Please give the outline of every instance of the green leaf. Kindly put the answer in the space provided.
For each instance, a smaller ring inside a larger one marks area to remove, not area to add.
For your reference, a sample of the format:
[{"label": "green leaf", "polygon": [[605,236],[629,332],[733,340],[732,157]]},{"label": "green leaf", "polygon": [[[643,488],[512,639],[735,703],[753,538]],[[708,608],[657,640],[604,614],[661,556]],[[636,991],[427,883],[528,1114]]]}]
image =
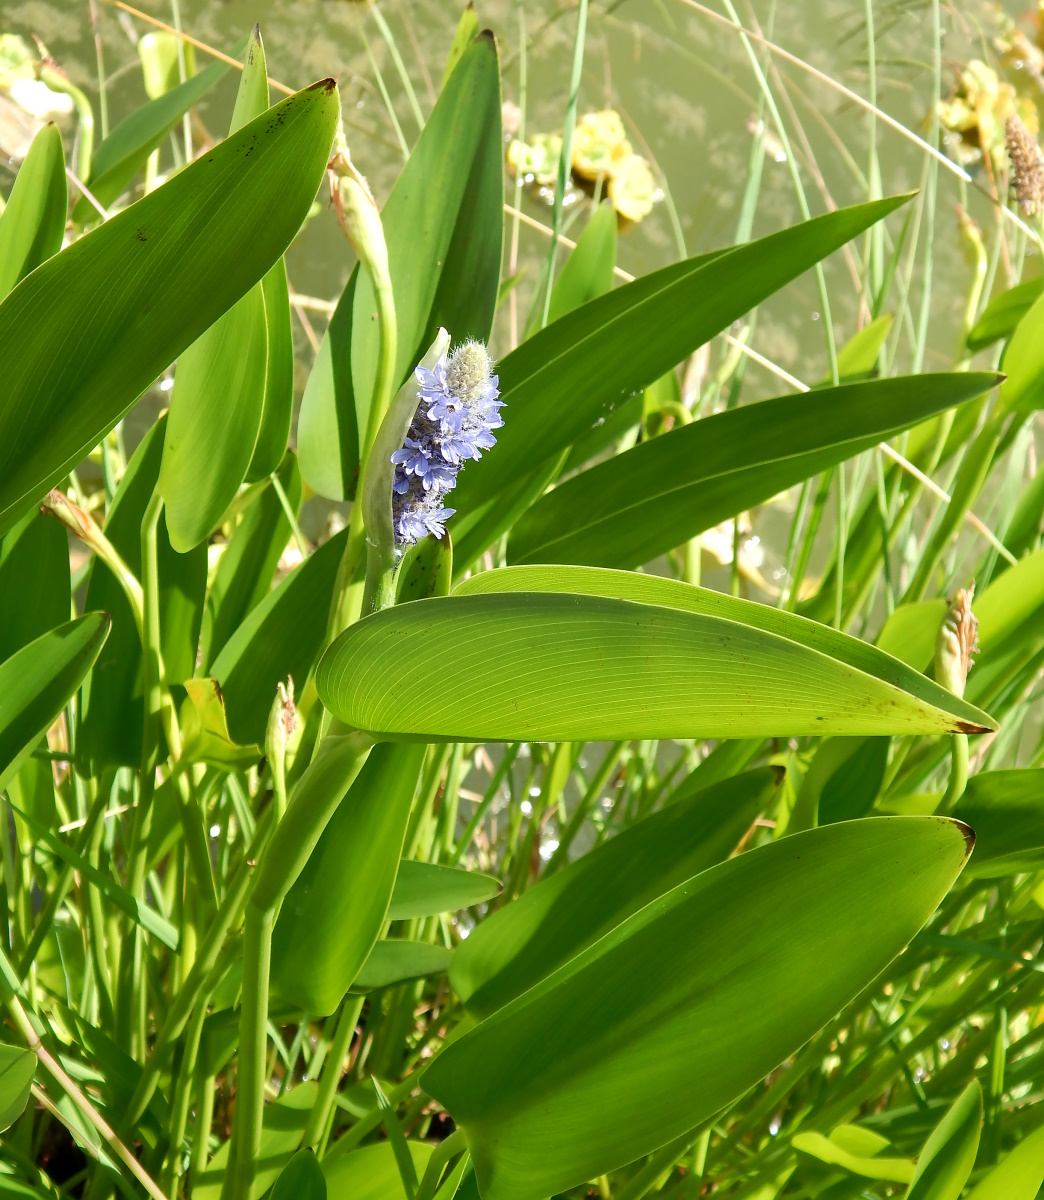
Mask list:
[{"label": "green leaf", "polygon": [[298,1151],[281,1171],[270,1194],[270,1200],[327,1200],[328,1189],[325,1177],[314,1152],[309,1146]]},{"label": "green leaf", "polygon": [[903,661],[918,671],[924,671],[933,658],[936,638],[948,607],[948,601],[942,597],[931,600],[902,605],[895,609],[886,621],[879,634],[876,643],[879,648]]},{"label": "green leaf", "polygon": [[615,210],[611,203],[602,203],[592,214],[553,286],[548,321],[552,322],[612,289],[617,245],[617,219]]},{"label": "green leaf", "polygon": [[5,206],[0,214],[0,301],[26,276],[61,249],[66,222],[67,196],[64,153],[60,134],[56,126],[48,123],[37,134],[19,170]]},{"label": "green leaf", "polygon": [[454,495],[455,506],[464,512],[487,500],[575,442],[635,392],[662,376],[699,346],[907,200],[901,196],[843,209],[750,243],[678,263],[641,278],[579,308],[523,343],[497,366],[502,397],[508,407],[496,450],[463,471]]},{"label": "green leaf", "polygon": [[31,511],[0,541],[0,661],[5,660],[27,643],[68,620],[71,607],[70,588],[69,544],[66,530],[58,521],[47,515]]},{"label": "green leaf", "polygon": [[315,1015],[334,1013],[379,939],[393,892],[407,824],[426,747],[386,744],[375,747],[320,837],[313,853],[282,905],[272,938],[272,991]]},{"label": "green leaf", "polygon": [[182,758],[186,763],[203,762],[228,770],[239,768],[244,770],[256,765],[262,754],[259,745],[239,745],[233,742],[228,732],[224,703],[220,687],[215,679],[203,677],[184,680],[183,685],[187,694],[180,710],[180,722],[183,741]]},{"label": "green leaf", "polygon": [[35,1073],[37,1061],[36,1055],[29,1050],[7,1045],[0,1045],[0,1131],[5,1130],[13,1124],[25,1109]]},{"label": "green leaf", "polygon": [[[327,650],[317,668],[317,689],[323,702],[344,723],[382,738],[431,741],[595,740],[947,732],[987,727],[955,716],[949,700],[945,709],[781,636],[710,615],[598,596],[561,593],[514,592],[426,599],[380,612],[349,627]],[[403,673],[402,663],[424,662],[423,673]]]},{"label": "green leaf", "polygon": [[1044,768],[989,771],[972,776],[953,814],[976,830],[976,850],[968,867],[972,877],[988,878],[1021,872],[1039,870],[1044,863]]},{"label": "green leaf", "polygon": [[452,962],[453,952],[445,947],[425,942],[402,939],[388,939],[377,942],[352,983],[352,991],[358,993],[381,989],[403,982],[445,972]]},{"label": "green leaf", "polygon": [[112,625],[106,613],[89,613],[43,635],[22,648],[0,665],[0,791],[4,788],[72,696],[97,657]]},{"label": "green leaf", "polygon": [[[210,664],[246,617],[270,592],[272,579],[281,556],[291,536],[291,527],[275,489],[270,486],[264,489],[243,514],[221,558],[208,593],[200,634],[200,674],[208,673]],[[278,476],[293,512],[297,514],[300,508],[302,485],[295,455],[289,451],[279,469]]]},{"label": "green leaf", "polygon": [[[258,1195],[262,1195],[275,1183],[283,1169],[292,1159],[297,1151],[311,1110],[317,1100],[317,1085],[310,1080],[296,1085],[293,1089],[273,1103],[264,1105],[261,1142],[255,1186]],[[201,1172],[193,1179],[192,1192],[193,1200],[220,1200],[228,1162],[230,1140],[225,1140]]]},{"label": "green leaf", "polygon": [[478,19],[475,7],[474,0],[468,0],[457,26],[447,59],[442,80],[442,88],[444,89],[451,75],[463,56],[466,49],[478,33]]},{"label": "green leaf", "polygon": [[240,744],[264,742],[267,721],[277,683],[291,676],[302,689],[319,653],[325,636],[331,600],[347,536],[346,529],[322,545],[259,602],[238,627],[212,663],[209,673],[221,683],[231,737]]},{"label": "green leaf", "polygon": [[100,441],[156,377],[269,270],[295,235],[315,196],[326,164],[340,105],[335,84],[328,79],[290,97],[197,160],[170,181],[44,263],[0,304],[0,358],[4,360],[5,390],[0,405],[0,534]]},{"label": "green leaf", "polygon": [[278,469],[286,451],[292,417],[294,378],[294,353],[288,284],[284,259],[280,259],[262,280],[267,328],[267,366],[264,403],[260,426],[246,478],[250,483],[269,475]]},{"label": "green leaf", "polygon": [[969,1195],[968,1200],[1035,1200],[1044,1178],[1044,1127],[1040,1127],[1019,1142],[1006,1158],[977,1184]]},{"label": "green leaf", "polygon": [[798,482],[870,448],[898,432],[993,386],[997,377],[991,374],[953,373],[866,381],[780,398],[723,412],[651,439],[564,482],[537,502],[514,526],[507,548],[511,562],[572,562],[613,567],[632,567],[645,563],[734,514],[761,503]]},{"label": "green leaf", "polygon": [[152,934],[171,950],[177,950],[179,943],[178,931],[171,923],[140,899],[136,898],[108,875],[91,864],[54,834],[44,828],[26,812],[17,810],[19,816],[27,825],[38,842],[89,880],[105,897],[143,929]]},{"label": "green leaf", "polygon": [[892,326],[893,318],[891,314],[885,314],[872,321],[857,333],[839,349],[837,356],[838,377],[842,381],[857,379],[868,376],[874,372],[883,345]]},{"label": "green leaf", "polygon": [[635,824],[545,879],[477,925],[456,952],[449,981],[472,1015],[482,1018],[504,1006],[646,905],[685,880],[727,858],[756,817],[767,806],[781,781],[781,771],[767,766],[722,781]]},{"label": "green leaf", "polygon": [[[753,1086],[804,1042],[883,970],[931,915],[964,864],[971,832],[957,822],[935,818],[874,818],[799,833],[712,867],[643,908],[576,958],[444,1049],[422,1075],[422,1085],[464,1130],[484,1200],[534,1200],[572,1188],[678,1138]],[[780,913],[786,913],[786,937],[780,937]]]},{"label": "green leaf", "polygon": [[1044,279],[1039,277],[1019,284],[993,297],[977,322],[968,335],[966,343],[969,351],[973,353],[1012,335],[1020,322],[1040,295],[1044,284]]},{"label": "green leaf", "polygon": [[837,1165],[852,1173],[868,1178],[908,1184],[914,1175],[915,1164],[907,1159],[853,1154],[835,1142],[832,1134],[830,1139],[817,1132],[800,1133],[793,1138],[792,1144],[795,1149],[830,1165]]},{"label": "green leaf", "polygon": [[985,714],[952,696],[948,691],[875,648],[857,639],[802,617],[728,595],[676,581],[639,573],[569,566],[511,567],[482,573],[458,585],[456,594],[465,595],[520,591],[543,591],[605,596],[709,615],[775,634],[844,663],[969,722],[992,722]]},{"label": "green leaf", "polygon": [[994,416],[1015,411],[1026,413],[1044,405],[1044,320],[1044,294],[1040,294],[1018,323],[1004,353],[1001,366],[1008,376],[999,393]]},{"label": "green leaf", "polygon": [[[202,99],[229,70],[229,64],[216,60],[203,70],[159,97],[137,108],[114,128],[95,150],[87,183],[93,195],[105,208],[117,200],[144,166],[150,153],[163,142],[178,124],[185,113]],[[97,219],[96,210],[82,197],[74,208],[73,219],[80,224]]]},{"label": "green leaf", "polygon": [[453,542],[448,534],[439,540],[429,537],[421,539],[404,554],[396,586],[396,604],[435,595],[445,595],[449,593],[453,571]]},{"label": "green leaf", "polygon": [[[497,296],[503,223],[503,174],[498,61],[493,35],[482,35],[469,45],[438,100],[382,212],[398,325],[396,385],[405,379],[443,326],[455,341],[489,339]],[[303,477],[318,493],[341,501],[354,495],[360,441],[365,434],[377,360],[378,332],[373,318],[375,303],[369,278],[355,270],[326,332],[303,398],[298,430],[298,449]]]},{"label": "green leaf", "polygon": [[[142,647],[136,624],[120,583],[101,561],[93,563],[84,609],[111,613],[114,628],[83,690],[77,747],[80,760],[94,771],[106,766],[140,767],[144,704]],[[208,575],[208,551],[202,544],[183,556],[171,547],[165,516],[161,514],[157,534],[161,647],[168,679],[175,683],[193,675]],[[109,510],[104,533],[136,577],[141,575],[141,523],[159,474],[167,415],[163,415],[148,431],[129,462]]]},{"label": "green leaf", "polygon": [[170,539],[174,549],[184,554],[207,538],[231,503],[244,479],[254,451],[264,405],[267,362],[267,331],[263,290],[257,284],[179,357],[167,423],[159,489],[163,497]]},{"label": "green leaf", "polygon": [[500,894],[502,887],[499,881],[491,876],[436,864],[403,859],[400,863],[387,914],[387,920],[402,920],[430,916],[445,912],[452,912],[491,900]]},{"label": "green leaf", "polygon": [[982,1090],[977,1080],[973,1080],[963,1091],[929,1137],[919,1157],[913,1180],[906,1194],[906,1200],[958,1200],[973,1168],[979,1143],[983,1112]]},{"label": "green leaf", "polygon": [[[321,1165],[327,1182],[329,1200],[413,1200],[405,1194],[391,1145],[387,1140],[362,1147],[349,1153],[325,1156]],[[408,1145],[418,1177],[422,1177],[433,1148],[430,1143],[407,1140]]]}]

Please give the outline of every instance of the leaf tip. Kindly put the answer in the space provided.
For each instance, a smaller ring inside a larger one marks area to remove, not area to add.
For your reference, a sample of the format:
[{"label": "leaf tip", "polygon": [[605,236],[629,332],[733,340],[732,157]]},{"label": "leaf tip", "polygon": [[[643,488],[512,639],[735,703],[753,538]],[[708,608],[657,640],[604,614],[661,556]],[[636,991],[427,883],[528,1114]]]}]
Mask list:
[{"label": "leaf tip", "polygon": [[974,848],[976,840],[976,835],[974,830],[964,822],[955,818],[951,818],[952,822],[958,829],[964,838],[966,848],[965,855],[966,858],[970,856]]}]

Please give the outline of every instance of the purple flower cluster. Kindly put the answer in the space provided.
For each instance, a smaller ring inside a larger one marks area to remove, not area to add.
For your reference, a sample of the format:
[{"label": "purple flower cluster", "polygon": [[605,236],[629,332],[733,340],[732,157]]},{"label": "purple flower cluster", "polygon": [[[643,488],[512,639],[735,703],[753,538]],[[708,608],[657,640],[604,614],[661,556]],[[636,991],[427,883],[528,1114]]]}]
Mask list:
[{"label": "purple flower cluster", "polygon": [[492,375],[492,363],[485,346],[471,341],[458,348],[448,359],[444,356],[431,371],[419,366],[415,372],[419,405],[402,448],[393,453],[390,460],[396,467],[393,485],[393,515],[396,539],[402,545],[410,546],[428,533],[440,539],[445,531],[444,524],[456,511],[443,505],[443,497],[455,486],[457,474],[468,459],[478,459],[497,442],[492,431],[502,426],[497,375]]}]

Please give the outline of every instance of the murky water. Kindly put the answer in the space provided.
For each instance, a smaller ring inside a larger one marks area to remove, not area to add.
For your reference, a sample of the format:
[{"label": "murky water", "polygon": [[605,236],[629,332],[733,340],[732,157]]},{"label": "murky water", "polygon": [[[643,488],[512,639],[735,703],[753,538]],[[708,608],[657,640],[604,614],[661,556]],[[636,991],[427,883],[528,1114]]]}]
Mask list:
[{"label": "murky water", "polygon": [[[580,110],[611,105],[622,114],[636,149],[651,161],[669,197],[620,240],[619,265],[635,275],[734,240],[751,157],[753,117],[761,95],[745,48],[735,31],[677,0],[628,0],[591,5]],[[259,21],[272,76],[295,88],[326,74],[339,78],[353,156],[382,200],[401,166],[402,154],[378,88],[366,44],[385,79],[406,141],[414,140],[419,129],[390,55],[366,6],[344,0],[181,0],[182,27],[207,44],[228,50]],[[777,59],[768,79],[793,145],[811,212],[866,199],[869,124],[865,110],[808,73]],[[852,0],[781,0],[774,12],[763,1],[739,11],[748,26],[772,27],[774,40],[863,96],[868,90],[865,8]],[[881,107],[914,130],[926,132],[932,97],[932,19],[928,4],[874,1],[878,96]],[[960,315],[971,272],[959,248],[954,205],[963,202],[991,236],[995,220],[990,202],[943,170],[940,175],[926,369],[944,369],[953,363]],[[561,124],[576,26],[576,4],[526,0],[521,11],[529,39],[526,129],[552,131]],[[805,381],[821,379],[828,370],[822,314],[813,278],[810,274],[765,305],[758,315],[754,344],[760,352]],[[0,30],[39,35],[75,82],[97,98],[97,68],[88,0],[3,0]],[[381,0],[424,115],[430,110],[460,10],[449,0]],[[330,211],[323,211],[307,225],[287,256],[291,286],[308,295],[335,300],[354,261]],[[98,0],[111,125],[145,99],[134,40],[148,25]],[[756,237],[801,219],[790,168],[774,139],[769,139],[753,233]],[[996,11],[972,0],[944,16],[945,91],[958,65],[982,49],[996,30]],[[864,248],[855,245],[826,264],[832,313],[839,344],[855,333],[859,314],[858,271]],[[495,30],[504,64],[504,99],[519,101],[520,7],[505,0],[479,0],[480,23]],[[912,190],[924,182],[926,158],[922,150],[879,124],[878,139],[884,193]],[[528,308],[547,244],[540,233],[522,228],[520,310]],[[232,71],[198,110],[206,127],[217,135],[226,128],[237,84]],[[789,390],[763,368],[750,363],[742,399],[755,399]],[[764,514],[758,524],[773,560],[781,556],[786,521],[779,512]],[[298,324],[299,392],[313,354],[308,339]],[[909,336],[920,301],[915,277],[912,315],[896,356],[899,365],[909,362]],[[169,0],[138,0],[152,15],[172,21]],[[495,339],[498,352],[507,349],[506,313],[500,313]],[[527,199],[526,210],[546,221],[549,212]],[[890,236],[898,236],[902,214],[889,219]],[[6,192],[11,174],[0,164],[0,185]],[[317,334],[325,318],[313,313]]]}]

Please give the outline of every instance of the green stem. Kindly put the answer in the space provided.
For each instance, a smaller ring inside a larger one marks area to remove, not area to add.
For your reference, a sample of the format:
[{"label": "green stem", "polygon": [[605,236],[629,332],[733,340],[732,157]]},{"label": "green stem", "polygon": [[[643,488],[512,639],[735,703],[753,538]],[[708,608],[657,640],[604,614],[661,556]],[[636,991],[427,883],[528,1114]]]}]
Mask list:
[{"label": "green stem", "polygon": [[957,733],[951,736],[951,769],[947,787],[938,810],[940,814],[950,813],[962,795],[967,784],[969,764],[969,746],[967,734]]},{"label": "green stem", "polygon": [[346,996],[319,1082],[317,1098],[309,1116],[301,1143],[302,1147],[317,1149],[334,1105],[338,1086],[341,1080],[345,1061],[362,1008],[364,996]]},{"label": "green stem", "polygon": [[416,1194],[415,1200],[433,1200],[444,1169],[453,1157],[468,1149],[463,1130],[457,1129],[436,1146],[430,1157]]},{"label": "green stem", "polygon": [[551,241],[547,260],[545,289],[540,326],[544,327],[548,320],[554,277],[559,238],[561,233],[564,196],[571,169],[572,144],[577,115],[578,97],[582,75],[585,47],[588,0],[579,0],[578,12],[569,97],[563,127],[562,142],[553,205]]}]

